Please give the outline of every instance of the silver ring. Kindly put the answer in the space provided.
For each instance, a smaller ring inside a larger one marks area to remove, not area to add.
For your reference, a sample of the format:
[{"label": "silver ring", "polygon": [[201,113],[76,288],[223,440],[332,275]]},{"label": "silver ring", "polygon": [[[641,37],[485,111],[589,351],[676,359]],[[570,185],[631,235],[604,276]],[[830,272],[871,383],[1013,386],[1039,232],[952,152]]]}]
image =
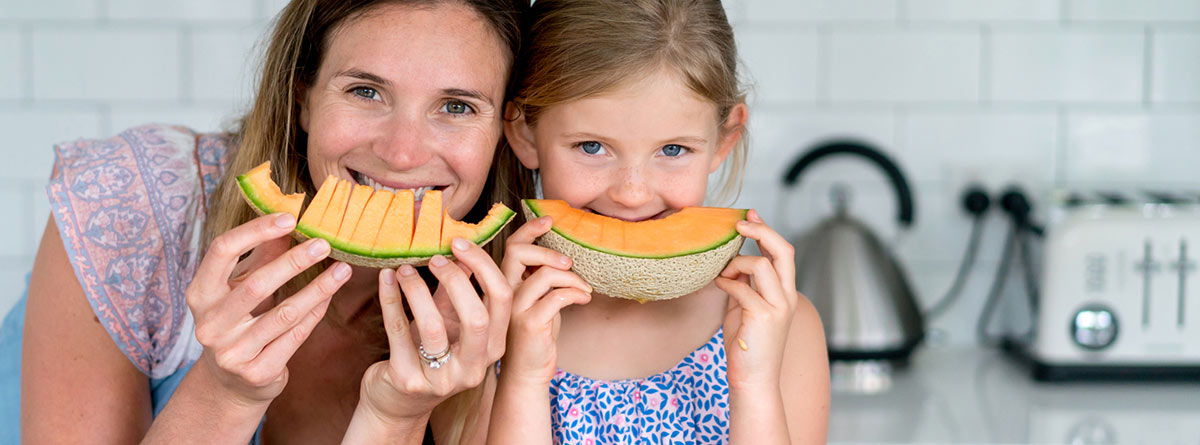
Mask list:
[{"label": "silver ring", "polygon": [[449,346],[443,351],[437,354],[431,355],[426,352],[422,343],[419,347],[418,353],[421,359],[430,369],[437,369],[447,362],[450,356],[450,350]]}]

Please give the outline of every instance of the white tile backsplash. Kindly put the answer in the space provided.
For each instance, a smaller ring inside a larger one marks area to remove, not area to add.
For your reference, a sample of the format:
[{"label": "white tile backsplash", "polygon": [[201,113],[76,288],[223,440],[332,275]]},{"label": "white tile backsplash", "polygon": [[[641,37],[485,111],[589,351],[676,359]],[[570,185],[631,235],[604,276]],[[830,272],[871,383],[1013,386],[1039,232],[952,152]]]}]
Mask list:
[{"label": "white tile backsplash", "polygon": [[0,99],[20,99],[23,95],[25,62],[26,58],[21,34],[17,28],[0,28],[0,61],[4,61],[0,65]]},{"label": "white tile backsplash", "polygon": [[1200,21],[1200,2],[1193,0],[1064,0],[1071,21],[1153,21],[1165,22],[1186,21]]},{"label": "white tile backsplash", "polygon": [[108,17],[117,20],[169,20],[192,21],[251,21],[256,18],[255,13],[257,6],[254,1],[240,0],[208,0],[204,1],[184,0],[106,0]]},{"label": "white tile backsplash", "polygon": [[1168,31],[1152,35],[1153,51],[1151,59],[1153,66],[1151,85],[1151,94],[1154,102],[1159,103],[1200,102],[1200,28],[1189,32],[1180,32]]},{"label": "white tile backsplash", "polygon": [[1161,112],[1130,111],[1126,112],[1086,112],[1072,113],[1067,120],[1068,124],[1065,160],[1065,178],[1066,183],[1100,184],[1112,187],[1155,186],[1175,184],[1187,184],[1194,188],[1200,184],[1200,175],[1196,174],[1200,161],[1200,112]]},{"label": "white tile backsplash", "polygon": [[1054,0],[906,0],[907,14],[910,21],[965,21],[974,22],[997,21],[1007,22],[1014,21],[1055,21],[1060,19],[1060,1]]},{"label": "white tile backsplash", "polygon": [[102,136],[102,115],[99,111],[89,110],[84,106],[77,110],[22,109],[18,110],[0,109],[0,134],[8,135],[1,150],[5,155],[3,178],[23,180],[43,180],[49,177],[54,158],[53,145],[57,143],[80,138],[93,138]]},{"label": "white tile backsplash", "polygon": [[1051,29],[1028,31],[996,30],[991,37],[991,99],[995,101],[1053,102],[1140,102],[1143,98],[1143,81],[1144,33],[1139,29],[1130,28],[1118,30],[1104,30]]},{"label": "white tile backsplash", "polygon": [[[23,207],[27,206],[27,194],[23,186],[18,183],[0,184],[0,202],[12,203]],[[13,234],[26,234],[29,230],[26,215],[14,212],[0,219],[0,232]],[[28,237],[22,236],[0,244],[0,257],[28,256],[32,255],[28,241]]]},{"label": "white tile backsplash", "polygon": [[746,4],[746,20],[752,23],[759,22],[781,23],[824,21],[891,21],[895,18],[897,9],[897,0],[744,0]]},{"label": "white tile backsplash", "polygon": [[901,102],[956,101],[973,102],[979,99],[980,35],[975,30],[952,31],[875,30],[834,30],[831,38],[828,71],[831,100],[836,101],[897,101]]},{"label": "white tile backsplash", "polygon": [[35,29],[33,35],[33,93],[36,100],[98,100],[112,101],[179,100],[181,76],[180,32],[172,29],[152,29],[92,27],[82,29],[74,28],[47,27]]},{"label": "white tile backsplash", "polygon": [[[763,30],[748,28],[737,34],[739,54],[748,72],[747,78],[753,82],[751,103],[769,103],[815,101],[818,96],[818,38],[816,30],[789,30],[785,31]],[[787,52],[781,55],[781,50]]]},{"label": "white tile backsplash", "polygon": [[[741,195],[732,206],[757,209],[783,235],[793,237],[831,212],[829,193],[834,182],[846,183],[853,192],[852,211],[898,253],[924,306],[931,304],[949,287],[972,225],[959,207],[961,187],[972,179],[982,181],[996,198],[1009,182],[1030,187],[1035,200],[1052,185],[1100,183],[1114,188],[1142,184],[1200,188],[1200,177],[1191,172],[1200,162],[1200,4],[1195,0],[722,0],[734,27],[745,72],[754,83],[750,128],[751,152]],[[7,168],[0,166],[0,204],[25,216],[8,221],[23,242],[0,248],[0,285],[11,291],[0,295],[0,310],[20,295],[49,211],[43,188],[53,159],[52,144],[82,137],[105,137],[146,122],[180,123],[204,132],[227,128],[245,109],[256,61],[249,51],[287,0],[46,0],[0,2],[0,131],[6,135]],[[916,226],[897,241],[895,198],[877,169],[852,158],[836,157],[813,166],[798,187],[783,191],[780,177],[795,158],[820,141],[836,137],[863,140],[892,156],[911,180],[917,206]],[[1007,233],[1008,222],[994,210],[986,219],[979,258],[960,303],[932,325],[951,343],[972,343],[974,326]]]}]

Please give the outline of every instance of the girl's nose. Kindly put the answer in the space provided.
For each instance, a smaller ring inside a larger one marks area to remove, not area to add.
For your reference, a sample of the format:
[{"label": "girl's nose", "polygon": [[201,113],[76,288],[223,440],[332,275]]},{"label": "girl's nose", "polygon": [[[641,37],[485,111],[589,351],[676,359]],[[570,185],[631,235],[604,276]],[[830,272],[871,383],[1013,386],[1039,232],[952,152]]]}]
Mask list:
[{"label": "girl's nose", "polygon": [[374,153],[388,165],[389,169],[396,171],[406,171],[425,165],[430,159],[434,151],[431,145],[432,139],[428,131],[427,122],[414,116],[400,114],[390,119],[381,137],[373,146]]},{"label": "girl's nose", "polygon": [[641,168],[635,167],[627,167],[619,170],[618,178],[618,182],[611,187],[609,192],[610,198],[613,202],[628,208],[637,208],[651,201],[653,197],[653,192],[651,187]]}]

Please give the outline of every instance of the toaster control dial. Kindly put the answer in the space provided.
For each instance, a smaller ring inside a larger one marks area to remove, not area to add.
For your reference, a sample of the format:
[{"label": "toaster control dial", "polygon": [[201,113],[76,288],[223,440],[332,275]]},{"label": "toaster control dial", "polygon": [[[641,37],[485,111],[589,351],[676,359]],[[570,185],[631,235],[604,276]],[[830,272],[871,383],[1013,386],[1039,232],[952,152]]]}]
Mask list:
[{"label": "toaster control dial", "polygon": [[1071,335],[1074,342],[1085,349],[1098,350],[1108,347],[1115,341],[1118,333],[1118,323],[1115,314],[1104,305],[1093,304],[1082,307],[1073,315],[1071,326]]}]

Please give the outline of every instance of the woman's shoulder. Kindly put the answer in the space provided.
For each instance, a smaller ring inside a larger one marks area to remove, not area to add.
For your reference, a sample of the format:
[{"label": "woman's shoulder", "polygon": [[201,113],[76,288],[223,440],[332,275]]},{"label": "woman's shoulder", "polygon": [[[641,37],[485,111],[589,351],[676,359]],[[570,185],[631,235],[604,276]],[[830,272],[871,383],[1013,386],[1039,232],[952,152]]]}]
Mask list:
[{"label": "woman's shoulder", "polygon": [[224,172],[232,144],[229,135],[198,133],[182,126],[146,125],[128,129],[109,139],[83,139],[55,145],[56,159],[47,190],[52,212],[75,273],[98,319],[128,358],[151,378],[173,371],[185,354],[181,334],[191,323],[183,295],[196,267],[207,201]]}]

